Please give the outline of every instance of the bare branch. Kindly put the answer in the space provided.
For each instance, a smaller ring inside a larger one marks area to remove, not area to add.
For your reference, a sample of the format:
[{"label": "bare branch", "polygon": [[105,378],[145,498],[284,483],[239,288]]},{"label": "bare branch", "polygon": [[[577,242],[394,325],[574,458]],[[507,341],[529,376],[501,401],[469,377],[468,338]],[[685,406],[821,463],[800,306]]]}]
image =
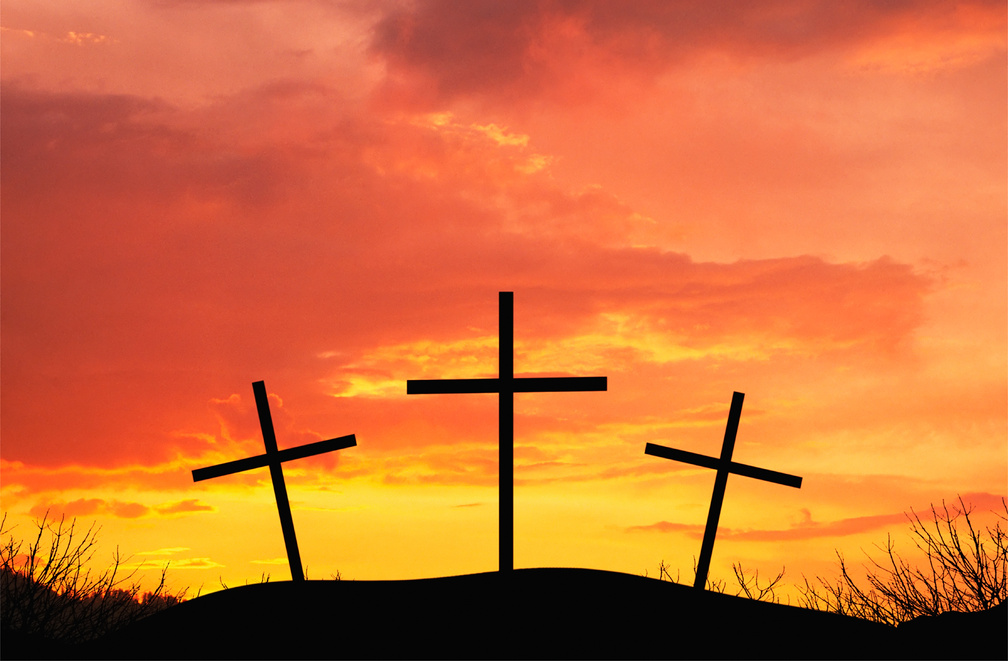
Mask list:
[{"label": "bare branch", "polygon": [[[139,599],[140,585],[133,580],[140,566],[123,575],[122,570],[129,559],[122,556],[118,548],[113,555],[111,566],[102,571],[95,571],[89,566],[97,549],[97,526],[93,524],[82,532],[75,519],[50,520],[48,511],[36,523],[38,531],[27,545],[14,537],[6,522],[6,513],[0,523],[0,533],[5,537],[0,544],[0,597],[2,601],[4,629],[71,643],[97,638],[115,629],[182,600],[186,590],[171,595],[165,588],[166,565],[156,588]],[[23,549],[25,557],[23,562],[18,563]]]},{"label": "bare branch", "polygon": [[897,551],[891,536],[887,536],[886,545],[877,547],[883,554],[881,561],[867,555],[869,563],[865,568],[868,587],[863,589],[849,572],[843,556],[838,553],[841,575],[840,582],[830,583],[820,578],[817,585],[804,578],[802,601],[806,607],[835,612],[894,625],[922,615],[935,615],[949,611],[972,612],[986,610],[1003,602],[1008,596],[1006,573],[1008,564],[1008,501],[1002,497],[1002,512],[996,512],[999,521],[983,530],[976,527],[971,517],[972,509],[959,497],[957,506],[949,506],[943,502],[940,508],[932,505],[930,520],[924,521],[913,509],[908,516],[913,544],[927,557],[925,566],[913,567]]}]

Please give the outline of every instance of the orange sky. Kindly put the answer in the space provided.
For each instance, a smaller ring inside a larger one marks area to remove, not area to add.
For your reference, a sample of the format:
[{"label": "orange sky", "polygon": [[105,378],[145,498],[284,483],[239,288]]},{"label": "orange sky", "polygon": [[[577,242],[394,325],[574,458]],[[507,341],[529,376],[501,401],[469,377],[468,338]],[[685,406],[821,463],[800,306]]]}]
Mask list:
[{"label": "orange sky", "polygon": [[23,532],[45,510],[99,522],[108,557],[117,544],[137,562],[171,563],[170,581],[204,589],[289,574],[267,470],[193,484],[190,470],[263,452],[250,383],[266,380],[281,448],[354,433],[358,447],[284,465],[307,577],[408,578],[491,570],[497,568],[496,397],[492,395],[405,396],[406,379],[497,375],[497,291],[515,292],[515,373],[608,376],[607,393],[518,394],[515,409],[515,565],[581,566],[655,575],[662,559],[691,581],[714,472],[643,455],[647,441],[717,456],[733,390],[746,393],[734,459],[805,478],[801,490],[730,477],[710,575],[727,579],[736,560],[764,574],[833,575],[835,548],[854,558],[891,532],[904,539],[906,511],[968,494],[978,509],[991,509],[1008,490],[1008,101],[1006,97],[1006,14],[1003,2],[602,2],[324,2],[320,1],[76,3],[6,0],[0,10],[2,61],[2,322],[0,478],[4,510]]}]

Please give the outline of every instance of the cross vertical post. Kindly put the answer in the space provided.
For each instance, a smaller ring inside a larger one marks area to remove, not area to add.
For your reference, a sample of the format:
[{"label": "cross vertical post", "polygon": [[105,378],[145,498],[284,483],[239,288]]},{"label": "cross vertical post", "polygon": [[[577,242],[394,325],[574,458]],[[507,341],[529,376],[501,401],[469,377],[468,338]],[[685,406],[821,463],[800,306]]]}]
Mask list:
[{"label": "cross vertical post", "polygon": [[711,457],[651,443],[646,443],[645,454],[683,462],[717,470],[715,482],[694,583],[696,589],[704,589],[709,571],[715,537],[726,489],[728,474],[733,473],[800,489],[802,481],[801,477],[739,463],[732,461],[732,457],[742,410],[744,394],[734,391],[730,409],[720,456],[716,459]]},{"label": "cross vertical post", "polygon": [[499,377],[500,381],[499,402],[499,472],[498,476],[499,488],[499,568],[514,568],[514,536],[513,525],[505,526],[505,521],[513,522],[514,510],[514,488],[513,475],[514,469],[513,446],[514,425],[513,348],[513,292],[499,292]]},{"label": "cross vertical post", "polygon": [[737,435],[744,395],[734,391],[727,423],[709,511],[696,572],[694,587],[704,589],[710,565],[714,541],[725,494],[730,464]]},{"label": "cross vertical post", "polygon": [[499,292],[499,376],[495,378],[407,380],[407,394],[453,394],[498,393],[499,406],[499,572],[510,572],[514,567],[514,501],[514,467],[513,452],[514,430],[514,394],[520,392],[554,392],[607,391],[607,377],[514,377],[513,292]]},{"label": "cross vertical post", "polygon": [[267,456],[271,457],[269,468],[280,520],[282,531],[293,581],[304,581],[304,574],[294,528],[292,515],[281,465],[278,459],[278,448],[264,381],[253,382],[254,396]]},{"label": "cross vertical post", "polygon": [[292,515],[282,470],[282,462],[356,446],[356,439],[354,434],[278,451],[277,442],[269,407],[267,392],[263,380],[252,384],[266,452],[267,453],[212,466],[193,470],[192,475],[195,482],[263,467],[269,467],[287,554],[293,582],[301,582],[305,580],[293,523]]}]

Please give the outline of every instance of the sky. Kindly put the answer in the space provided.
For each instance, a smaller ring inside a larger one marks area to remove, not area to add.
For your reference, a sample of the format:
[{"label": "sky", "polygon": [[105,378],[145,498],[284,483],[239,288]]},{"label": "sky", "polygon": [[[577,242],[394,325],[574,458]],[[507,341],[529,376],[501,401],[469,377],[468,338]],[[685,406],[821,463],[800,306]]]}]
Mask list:
[{"label": "sky", "polygon": [[605,1],[429,2],[6,0],[0,9],[0,313],[0,496],[11,534],[28,537],[38,516],[74,518],[101,526],[99,562],[119,548],[144,575],[167,563],[170,586],[207,590],[290,574],[267,469],[193,483],[191,470],[264,452],[250,384],[265,380],[280,449],[354,433],[358,446],[283,465],[307,578],[404,579],[497,570],[497,399],[495,395],[406,395],[406,380],[497,375],[498,291],[514,292],[514,372],[526,376],[607,376],[608,391],[515,395],[514,566],[576,566],[656,576],[660,562],[690,583],[713,487],[714,471],[643,454],[648,441],[717,457],[733,391],[746,393],[734,460],[804,477],[800,490],[738,476],[729,477],[710,577],[729,580],[733,563],[792,582],[836,574],[836,552],[859,562],[890,534],[902,550],[909,543],[906,513],[962,498],[982,513],[998,508],[1008,489],[1008,105],[1004,2]]}]

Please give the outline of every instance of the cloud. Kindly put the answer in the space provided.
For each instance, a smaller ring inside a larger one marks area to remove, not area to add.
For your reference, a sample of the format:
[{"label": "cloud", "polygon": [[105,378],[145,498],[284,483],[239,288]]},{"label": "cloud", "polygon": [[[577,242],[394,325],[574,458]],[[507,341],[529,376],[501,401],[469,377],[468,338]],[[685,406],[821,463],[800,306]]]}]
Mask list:
[{"label": "cloud", "polygon": [[[211,398],[209,405],[220,422],[220,430],[207,452],[201,456],[200,461],[222,463],[246,456],[257,456],[265,452],[256,402],[253,395],[244,396],[233,394],[225,399]],[[267,396],[273,428],[280,449],[309,445],[324,440],[319,433],[296,428],[294,419],[285,407],[282,399],[274,393],[268,392]],[[328,452],[299,460],[298,466],[302,468],[309,467],[328,471],[333,469],[339,464],[340,456],[338,452]],[[245,477],[249,480],[258,479],[251,475]]]},{"label": "cloud", "polygon": [[79,46],[115,43],[115,39],[107,35],[98,34],[90,32],[81,32],[69,31],[61,40]]},{"label": "cloud", "polygon": [[187,547],[172,547],[170,548],[165,548],[138,552],[140,553],[136,554],[142,556],[155,555],[174,555],[191,549]]},{"label": "cloud", "polygon": [[885,3],[869,0],[845,3],[809,3],[798,0],[768,3],[644,1],[632,5],[604,0],[510,3],[492,1],[470,2],[463,7],[443,0],[396,7],[377,23],[371,49],[389,64],[388,96],[432,106],[472,97],[511,101],[547,98],[580,101],[601,95],[607,85],[619,85],[619,77],[632,78],[637,86],[647,85],[669,68],[721,53],[738,61],[795,60],[827,50],[872,53],[860,56],[859,62],[904,59],[918,66],[944,65],[951,59],[989,56],[1003,48],[1004,11],[1000,3],[982,1],[950,5],[938,1]]},{"label": "cloud", "polygon": [[[779,542],[851,536],[865,532],[898,526],[905,528],[908,524],[908,516],[903,513],[882,514],[845,518],[827,522],[813,521],[811,513],[808,509],[802,509],[803,520],[787,529],[777,530],[744,530],[720,527],[717,532],[717,538],[756,542]],[[653,524],[628,527],[629,532],[683,533],[693,538],[700,539],[704,533],[704,526],[661,521]]]},{"label": "cloud", "polygon": [[[192,483],[191,469],[198,466],[195,459],[190,460],[176,459],[166,463],[145,465],[129,464],[108,467],[95,462],[51,465],[29,464],[23,462],[0,459],[0,468],[4,475],[4,492],[12,496],[25,497],[27,493],[50,493],[70,489],[97,489],[110,486],[133,490],[139,488],[162,489],[187,489]],[[22,494],[14,491],[21,488],[26,489]]]},{"label": "cloud", "polygon": [[0,34],[6,33],[6,38],[26,38],[30,39],[35,37],[38,35],[35,31],[19,28],[12,28],[4,26],[0,26]]},{"label": "cloud", "polygon": [[108,35],[91,32],[79,31],[67,31],[61,34],[53,34],[36,30],[0,26],[0,33],[5,34],[7,38],[37,39],[74,45],[79,47],[116,44],[120,41]]},{"label": "cloud", "polygon": [[655,523],[646,525],[628,527],[626,531],[635,532],[650,532],[673,533],[681,532],[686,533],[690,536],[699,538],[703,536],[704,526],[697,524],[686,524],[664,521],[660,521]]},{"label": "cloud", "polygon": [[769,542],[811,539],[827,537],[842,537],[906,523],[906,516],[902,514],[885,514],[846,518],[829,522],[814,522],[808,509],[802,509],[804,519],[792,528],[784,530],[740,530],[726,529],[722,534],[726,538],[750,541]]},{"label": "cloud", "polygon": [[86,498],[63,503],[59,502],[40,504],[30,508],[30,514],[37,517],[46,516],[50,519],[57,516],[64,516],[72,518],[80,518],[104,515],[128,519],[141,517],[151,513],[151,508],[140,503],[94,498]]},{"label": "cloud", "polygon": [[[461,444],[442,445],[427,449],[419,454],[408,453],[397,456],[385,456],[375,461],[375,473],[385,485],[474,485],[490,487],[498,485],[498,456],[494,435],[488,435],[481,438],[471,437]],[[473,443],[482,439],[485,443]]]},{"label": "cloud", "polygon": [[939,514],[943,517],[947,515],[954,516],[958,513],[967,512],[972,515],[982,515],[992,513],[999,515],[1006,510],[1006,496],[993,493],[981,492],[968,492],[959,495],[956,499],[943,499],[940,503],[932,501],[927,508],[916,509],[913,513],[925,521]]},{"label": "cloud", "polygon": [[[830,264],[818,258],[805,257],[724,264],[695,263],[683,255],[639,248],[581,253],[581,263],[556,251],[550,264],[520,278],[529,288],[521,293],[518,313],[533,336],[515,338],[521,365],[542,367],[557,373],[583,373],[585,360],[612,366],[614,362],[684,363],[715,356],[724,360],[762,360],[781,355],[812,356],[833,352],[883,356],[903,349],[922,319],[924,297],[932,288],[929,278],[886,258],[863,264]],[[471,327],[494,329],[485,312],[494,310],[492,302],[477,316],[455,314],[453,305],[439,315],[456,315],[456,339],[424,340],[378,347],[342,364],[331,392],[340,396],[402,396],[404,378],[447,378],[495,376],[496,335],[473,334]]]},{"label": "cloud", "polygon": [[226,566],[214,561],[207,557],[201,557],[197,558],[191,558],[179,559],[171,561],[170,566],[171,570],[180,569],[209,569],[223,567]]},{"label": "cloud", "polygon": [[[811,512],[802,508],[802,520],[785,530],[742,530],[722,527],[718,528],[718,538],[757,542],[777,542],[850,536],[881,529],[894,527],[907,528],[910,524],[909,514],[880,514],[839,519],[835,521],[813,521]],[[648,525],[628,527],[627,532],[681,533],[700,540],[704,535],[704,525],[660,521]],[[962,497],[968,507],[972,505],[978,514],[990,511],[998,512],[1004,509],[1002,496],[991,494],[967,494]],[[916,514],[925,525],[933,519],[928,508],[922,511],[918,510]],[[948,506],[953,515],[960,509],[960,505],[949,502]]]},{"label": "cloud", "polygon": [[[614,239],[654,225],[602,188],[572,191],[525,167],[536,152],[520,134],[498,125],[413,116],[369,118],[339,111],[339,93],[317,85],[274,83],[195,111],[132,96],[44,92],[7,84],[2,95],[4,144],[4,382],[20,384],[4,394],[5,458],[58,466],[80,461],[166,465],[173,456],[205,456],[208,437],[248,444],[225,454],[255,452],[260,440],[246,383],[271,375],[299,373],[287,383],[268,377],[267,388],[301,404],[319,395],[315,382],[353,400],[394,394],[395,383],[425,373],[444,375],[489,352],[497,329],[493,293],[503,288],[518,290],[519,348],[536,361],[533,369],[578,372],[586,359],[665,364],[704,359],[745,361],[779,355],[816,356],[832,352],[872,359],[905,349],[920,321],[931,281],[909,265],[885,258],[843,264],[805,256],[717,263],[695,261],[688,255]],[[274,418],[284,446],[332,437],[288,417],[283,401],[274,399]],[[334,467],[335,455],[310,460]],[[561,341],[562,352],[543,347]]]},{"label": "cloud", "polygon": [[35,505],[28,511],[34,516],[39,517],[46,516],[50,519],[61,516],[73,518],[88,518],[102,516],[110,516],[118,518],[132,519],[154,515],[166,516],[196,512],[213,511],[213,507],[202,503],[194,499],[190,499],[159,505],[152,507],[136,502],[127,502],[98,498],[86,498],[65,502],[46,502]]},{"label": "cloud", "polygon": [[162,515],[181,514],[195,512],[214,511],[213,507],[194,499],[188,499],[180,501],[160,505],[155,508],[158,513]]}]

